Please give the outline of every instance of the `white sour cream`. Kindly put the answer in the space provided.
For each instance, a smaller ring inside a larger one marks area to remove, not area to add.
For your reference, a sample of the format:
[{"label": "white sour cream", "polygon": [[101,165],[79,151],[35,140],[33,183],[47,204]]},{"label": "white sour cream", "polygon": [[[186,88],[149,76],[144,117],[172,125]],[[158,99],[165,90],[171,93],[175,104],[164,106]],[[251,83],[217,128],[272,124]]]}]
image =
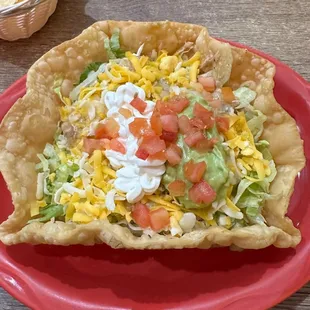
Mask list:
[{"label": "white sour cream", "polygon": [[[143,89],[131,83],[127,83],[118,88],[115,92],[111,91],[106,92],[103,97],[104,103],[108,109],[107,116],[115,119],[120,126],[119,133],[119,141],[126,147],[126,153],[124,154],[111,150],[106,150],[105,154],[113,168],[118,169],[116,173],[117,178],[114,183],[115,188],[120,191],[126,193],[126,198],[128,202],[133,203],[142,199],[145,194],[151,194],[156,191],[160,184],[161,178],[165,171],[165,161],[159,160],[143,160],[134,155],[138,149],[138,139],[132,135],[129,129],[129,125],[136,117],[150,119],[155,106],[154,102],[145,100],[145,93]],[[142,114],[129,103],[137,96],[146,102],[147,106],[145,110]],[[127,119],[118,112],[121,107],[126,108],[132,112],[133,116]]]}]

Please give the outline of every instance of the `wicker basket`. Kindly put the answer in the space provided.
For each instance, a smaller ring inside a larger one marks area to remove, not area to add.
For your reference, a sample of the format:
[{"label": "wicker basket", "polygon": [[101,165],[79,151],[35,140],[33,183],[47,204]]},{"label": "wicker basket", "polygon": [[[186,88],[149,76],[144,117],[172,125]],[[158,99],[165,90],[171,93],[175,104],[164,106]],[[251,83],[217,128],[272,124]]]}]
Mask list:
[{"label": "wicker basket", "polygon": [[26,0],[22,2],[5,10],[0,11],[0,39],[11,41],[23,38],[28,38],[35,32],[41,29],[46,23],[49,17],[52,15],[56,8],[58,0]]}]

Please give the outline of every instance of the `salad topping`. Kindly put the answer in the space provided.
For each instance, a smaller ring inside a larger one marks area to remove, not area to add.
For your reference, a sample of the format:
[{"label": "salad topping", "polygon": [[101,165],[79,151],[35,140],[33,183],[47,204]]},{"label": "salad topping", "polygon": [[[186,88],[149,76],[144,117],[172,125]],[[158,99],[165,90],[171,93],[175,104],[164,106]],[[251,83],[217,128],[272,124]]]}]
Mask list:
[{"label": "salad topping", "polygon": [[190,231],[218,225],[228,229],[255,224],[266,225],[261,212],[265,200],[271,198],[269,187],[276,174],[276,168],[268,148],[268,142],[260,139],[266,117],[251,105],[256,96],[255,92],[247,87],[232,89],[229,84],[223,86],[215,80],[211,71],[204,73],[200,72],[201,61],[199,52],[191,51],[187,54],[180,52],[170,56],[166,51],[154,52],[149,56],[142,55],[143,45],[134,53],[120,50],[119,35],[117,29],[110,39],[106,39],[105,44],[109,61],[105,63],[92,63],[85,69],[78,83],[68,97],[63,96],[61,89],[61,80],[55,82],[55,91],[62,102],[60,113],[61,118],[53,144],[47,144],[42,154],[38,154],[37,202],[31,207],[31,222],[57,220],[82,224],[97,220],[105,220],[128,227],[135,235],[169,234],[179,236]]}]

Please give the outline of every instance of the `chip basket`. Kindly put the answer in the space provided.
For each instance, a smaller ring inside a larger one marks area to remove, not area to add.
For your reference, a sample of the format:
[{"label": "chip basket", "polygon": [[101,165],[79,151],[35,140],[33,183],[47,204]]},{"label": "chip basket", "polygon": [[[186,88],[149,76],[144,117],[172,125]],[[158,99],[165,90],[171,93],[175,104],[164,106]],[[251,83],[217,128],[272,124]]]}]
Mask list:
[{"label": "chip basket", "polygon": [[41,29],[46,23],[48,19],[54,12],[56,8],[58,0],[25,0],[14,5],[3,8],[0,9],[0,39],[12,41],[24,38],[28,38],[35,32]]}]

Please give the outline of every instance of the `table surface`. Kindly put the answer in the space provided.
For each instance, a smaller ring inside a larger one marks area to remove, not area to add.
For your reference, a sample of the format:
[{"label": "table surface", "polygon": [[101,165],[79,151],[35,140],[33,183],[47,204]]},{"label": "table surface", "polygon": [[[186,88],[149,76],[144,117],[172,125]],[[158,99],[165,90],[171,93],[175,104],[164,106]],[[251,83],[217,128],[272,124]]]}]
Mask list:
[{"label": "table surface", "polygon": [[[18,78],[26,73],[33,62],[52,47],[79,34],[82,30],[97,20],[113,19],[118,20],[142,20],[146,21],[161,20],[173,20],[201,24],[207,26],[211,35],[246,44],[272,55],[290,66],[307,80],[310,80],[310,60],[309,56],[310,46],[310,11],[309,0],[301,0],[297,1],[289,0],[271,0],[267,1],[259,0],[216,0],[192,1],[165,0],[165,6],[161,0],[140,0],[134,1],[122,0],[116,1],[94,0],[60,0],[56,11],[44,28],[29,39],[12,42],[0,41],[0,93]],[[310,283],[273,309],[298,309],[303,310],[310,309]],[[0,288],[0,309],[17,310],[26,308]]]}]

